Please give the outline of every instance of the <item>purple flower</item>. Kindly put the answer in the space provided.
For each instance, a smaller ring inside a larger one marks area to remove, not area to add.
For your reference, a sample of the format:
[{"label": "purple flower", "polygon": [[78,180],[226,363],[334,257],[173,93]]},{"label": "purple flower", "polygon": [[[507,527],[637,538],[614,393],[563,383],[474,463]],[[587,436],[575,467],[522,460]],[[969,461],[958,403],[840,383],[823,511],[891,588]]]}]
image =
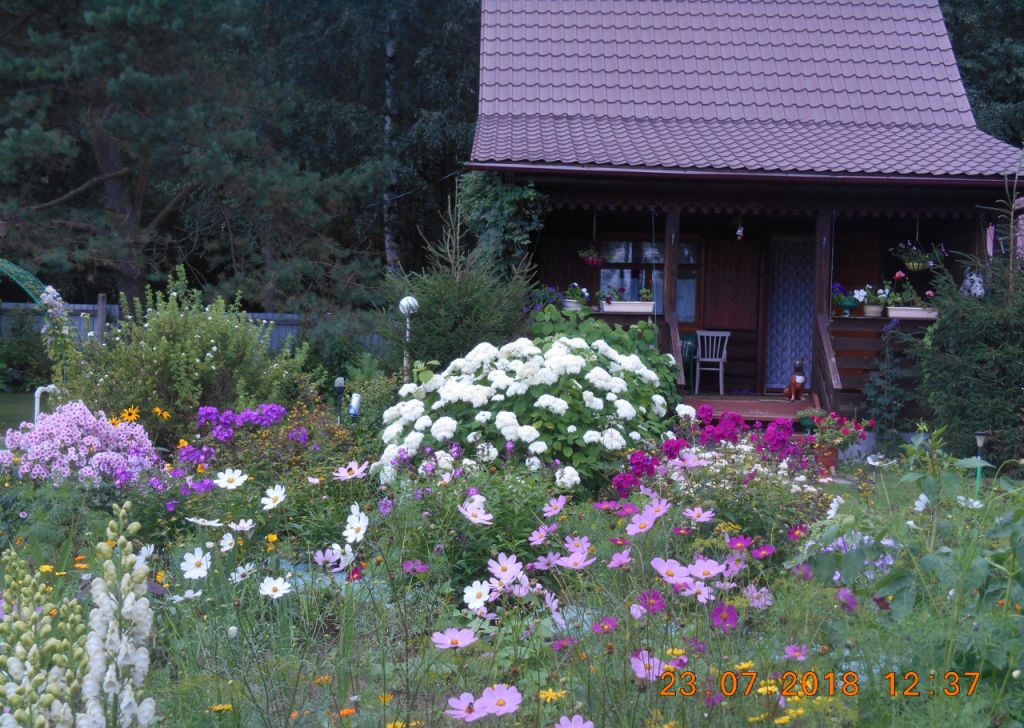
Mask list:
[{"label": "purple flower", "polygon": [[856,596],[851,590],[845,587],[841,587],[838,591],[837,598],[839,600],[841,608],[851,613],[856,610],[858,603]]},{"label": "purple flower", "polygon": [[640,482],[636,475],[632,473],[620,473],[613,477],[612,484],[616,489],[620,498],[625,498],[629,496],[630,491],[639,486]]},{"label": "purple flower", "polygon": [[168,512],[174,512],[178,504],[178,500],[170,500],[165,503],[165,507]]},{"label": "purple flower", "polygon": [[619,625],[618,621],[613,616],[608,616],[593,625],[592,630],[595,634],[604,634],[612,632],[618,629]]},{"label": "purple flower", "polygon": [[308,443],[309,437],[307,428],[303,427],[296,427],[289,430],[288,437],[290,440],[297,441],[304,445]]},{"label": "purple flower", "polygon": [[771,590],[767,587],[759,588],[753,584],[749,584],[743,591],[744,595],[748,597],[753,608],[761,610],[765,609],[774,603],[774,598]]},{"label": "purple flower", "polygon": [[27,511],[21,511],[18,516],[22,519],[27,519],[29,515]]},{"label": "purple flower", "polygon": [[411,574],[424,573],[430,570],[430,566],[418,559],[411,560],[407,560],[403,562],[403,569],[406,573]]},{"label": "purple flower", "polygon": [[566,648],[578,643],[578,640],[570,636],[569,636],[555,640],[552,644],[552,648],[555,652],[559,652]]},{"label": "purple flower", "polygon": [[510,452],[514,450],[515,448],[515,442],[511,440],[509,440],[505,443],[505,447],[506,451]]},{"label": "purple flower", "polygon": [[807,524],[803,523],[798,523],[788,529],[788,538],[792,541],[798,541],[809,534],[809,529]]},{"label": "purple flower", "polygon": [[385,497],[379,501],[378,506],[378,511],[381,515],[386,516],[391,513],[393,504],[391,499]]},{"label": "purple flower", "polygon": [[728,544],[728,548],[732,550],[743,550],[748,548],[752,544],[752,539],[748,536],[742,535],[738,535],[729,539]]},{"label": "purple flower", "polygon": [[813,572],[808,562],[804,562],[796,566],[791,569],[791,573],[806,581],[809,581],[813,579]]},{"label": "purple flower", "polygon": [[639,596],[640,605],[644,607],[649,613],[654,614],[666,610],[666,604],[662,595],[659,591],[655,590],[643,591]]},{"label": "purple flower", "polygon": [[234,430],[230,425],[224,424],[217,424],[211,431],[212,436],[219,441],[224,442],[230,441],[234,435]]},{"label": "purple flower", "polygon": [[770,544],[763,544],[751,550],[750,553],[755,559],[762,560],[773,554],[776,550],[774,546]]},{"label": "purple flower", "polygon": [[808,655],[808,646],[805,644],[798,645],[794,644],[790,644],[785,647],[785,658],[800,661],[805,661]]},{"label": "purple flower", "polygon": [[712,611],[711,620],[714,626],[718,627],[724,634],[737,626],[738,620],[738,615],[734,606],[730,603],[723,604],[720,601]]}]

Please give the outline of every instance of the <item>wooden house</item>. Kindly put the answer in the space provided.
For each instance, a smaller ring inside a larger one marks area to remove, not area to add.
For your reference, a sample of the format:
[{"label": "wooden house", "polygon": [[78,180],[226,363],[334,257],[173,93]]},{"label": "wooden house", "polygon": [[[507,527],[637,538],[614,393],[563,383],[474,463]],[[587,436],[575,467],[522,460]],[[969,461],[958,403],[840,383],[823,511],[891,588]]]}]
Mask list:
[{"label": "wooden house", "polygon": [[[903,241],[970,252],[982,245],[991,214],[983,209],[1004,196],[1004,179],[1018,168],[1020,151],[978,130],[958,70],[937,0],[482,0],[479,114],[469,167],[531,182],[548,197],[553,208],[534,252],[542,282],[564,288],[574,281],[594,291],[611,286],[635,299],[640,288],[652,287],[666,349],[679,356],[688,336],[699,328],[730,331],[725,390],[760,397],[782,390],[795,357],[806,358],[813,390],[826,408],[852,410],[879,344],[883,320],[836,319],[830,301],[831,284],[880,284],[903,267],[891,250]],[[586,266],[579,252],[591,248],[600,253],[601,266]],[[924,292],[929,272],[911,272],[911,282]]]}]

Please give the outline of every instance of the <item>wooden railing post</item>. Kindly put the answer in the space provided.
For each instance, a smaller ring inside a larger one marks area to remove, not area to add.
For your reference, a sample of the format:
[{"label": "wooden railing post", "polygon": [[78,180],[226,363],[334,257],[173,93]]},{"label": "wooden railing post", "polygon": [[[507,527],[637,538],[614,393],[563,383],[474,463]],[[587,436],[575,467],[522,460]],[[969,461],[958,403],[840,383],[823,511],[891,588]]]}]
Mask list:
[{"label": "wooden railing post", "polygon": [[104,341],[105,329],[107,322],[107,295],[104,293],[99,293],[97,297],[96,312],[96,316],[94,322],[94,335],[97,341],[102,344]]},{"label": "wooden railing post", "polygon": [[669,211],[666,218],[663,284],[663,316],[668,329],[669,337],[673,357],[678,365],[677,385],[686,386],[685,365],[682,356],[681,343],[678,325],[677,306],[678,255],[679,227],[680,216],[678,211]]}]

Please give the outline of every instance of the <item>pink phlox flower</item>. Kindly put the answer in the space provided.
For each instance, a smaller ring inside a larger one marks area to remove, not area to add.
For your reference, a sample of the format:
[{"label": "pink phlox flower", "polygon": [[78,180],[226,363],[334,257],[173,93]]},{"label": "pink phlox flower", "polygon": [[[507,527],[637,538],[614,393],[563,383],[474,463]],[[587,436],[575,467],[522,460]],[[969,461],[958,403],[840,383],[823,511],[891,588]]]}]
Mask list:
[{"label": "pink phlox flower", "polygon": [[698,505],[684,510],[683,515],[695,523],[702,523],[707,522],[713,519],[716,513],[712,510],[706,511]]},{"label": "pink phlox flower", "polygon": [[652,654],[647,650],[640,650],[631,657],[631,666],[637,678],[650,681],[658,680],[664,671],[664,662]]},{"label": "pink phlox flower", "polygon": [[561,495],[551,499],[543,509],[543,514],[545,518],[552,518],[561,513],[567,501],[567,497],[565,495]]},{"label": "pink phlox flower", "polygon": [[449,649],[465,647],[477,641],[477,638],[473,630],[467,629],[461,629],[452,627],[447,629],[442,632],[434,632],[432,636],[432,641],[437,648],[442,649]]},{"label": "pink phlox flower", "polygon": [[627,547],[627,548],[619,552],[614,552],[608,564],[608,569],[616,569],[631,563],[631,549]]}]

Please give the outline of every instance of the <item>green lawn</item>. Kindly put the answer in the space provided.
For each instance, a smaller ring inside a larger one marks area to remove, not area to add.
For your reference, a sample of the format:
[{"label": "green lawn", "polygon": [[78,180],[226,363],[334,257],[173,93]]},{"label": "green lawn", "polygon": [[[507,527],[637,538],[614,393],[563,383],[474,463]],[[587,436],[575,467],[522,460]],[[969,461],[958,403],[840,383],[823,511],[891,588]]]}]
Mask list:
[{"label": "green lawn", "polygon": [[33,415],[33,395],[28,393],[0,393],[0,436],[8,429],[17,427],[22,421],[31,420]]}]

